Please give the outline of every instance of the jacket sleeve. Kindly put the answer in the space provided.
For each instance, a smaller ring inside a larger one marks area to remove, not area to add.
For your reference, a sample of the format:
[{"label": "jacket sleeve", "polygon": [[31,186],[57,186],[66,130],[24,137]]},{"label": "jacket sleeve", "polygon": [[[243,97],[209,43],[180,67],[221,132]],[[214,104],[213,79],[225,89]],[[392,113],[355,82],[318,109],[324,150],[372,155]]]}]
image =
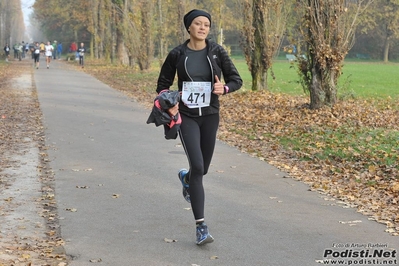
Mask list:
[{"label": "jacket sleeve", "polygon": [[182,120],[180,114],[178,114],[176,115],[177,119],[172,119],[170,123],[164,125],[164,133],[165,139],[169,140],[170,139],[176,139],[178,135],[178,131],[179,131]]},{"label": "jacket sleeve", "polygon": [[169,89],[172,85],[173,84],[176,73],[176,67],[177,53],[176,49],[173,49],[168,55],[163,64],[158,78],[156,91],[158,94],[162,91],[166,89]]},{"label": "jacket sleeve", "polygon": [[221,69],[223,74],[223,78],[225,82],[229,89],[229,93],[233,92],[241,88],[243,82],[239,74],[239,73],[231,59],[224,48],[220,46],[219,51],[221,59]]}]

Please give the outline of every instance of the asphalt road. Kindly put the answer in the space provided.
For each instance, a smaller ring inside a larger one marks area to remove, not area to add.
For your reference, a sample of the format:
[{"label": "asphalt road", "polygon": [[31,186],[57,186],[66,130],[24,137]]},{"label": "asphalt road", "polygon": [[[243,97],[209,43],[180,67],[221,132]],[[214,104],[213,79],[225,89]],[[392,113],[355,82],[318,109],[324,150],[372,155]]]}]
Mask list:
[{"label": "asphalt road", "polygon": [[377,265],[384,260],[392,262],[383,265],[398,265],[399,238],[384,232],[385,226],[368,219],[343,203],[318,193],[309,191],[307,186],[290,178],[284,173],[264,162],[243,153],[218,141],[209,174],[204,179],[206,194],[206,221],[216,242],[200,247],[195,245],[195,224],[189,204],[184,201],[176,171],[188,164],[179,140],[164,140],[162,129],[145,123],[150,111],[123,94],[113,89],[87,74],[55,60],[49,69],[42,67],[33,74],[43,115],[50,165],[55,173],[56,196],[62,236],[66,243],[65,249],[71,260],[69,265],[111,265],[115,266],[148,265],[233,265],[304,266],[320,265],[326,259],[340,260],[342,265]]}]

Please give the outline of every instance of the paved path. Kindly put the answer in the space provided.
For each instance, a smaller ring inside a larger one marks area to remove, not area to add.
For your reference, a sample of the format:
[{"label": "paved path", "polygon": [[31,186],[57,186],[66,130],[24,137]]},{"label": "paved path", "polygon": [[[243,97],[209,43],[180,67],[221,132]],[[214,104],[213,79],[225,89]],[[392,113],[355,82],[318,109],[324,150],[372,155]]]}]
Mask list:
[{"label": "paved path", "polygon": [[[195,246],[195,230],[192,213],[182,196],[177,170],[188,165],[179,140],[164,140],[162,129],[145,123],[149,112],[133,100],[88,75],[59,62],[53,62],[50,69],[41,68],[35,71],[34,77],[43,114],[50,164],[55,173],[56,185],[56,197],[59,210],[62,237],[66,240],[66,251],[72,258],[70,265],[108,265],[119,266],[142,265],[238,265],[303,266],[319,265],[326,251],[333,250],[335,256],[347,263],[355,265],[379,265],[373,262],[362,264],[358,261],[351,261],[343,252],[369,250],[367,260],[372,261],[371,253],[382,249],[388,252],[386,258],[392,260],[393,265],[399,246],[399,239],[384,232],[385,226],[372,221],[345,205],[314,192],[310,192],[306,185],[288,178],[284,178],[285,174],[264,162],[240,152],[218,141],[210,173],[205,177],[206,201],[206,219],[215,242],[202,247]],[[355,247],[370,244],[381,244],[379,248]],[[164,239],[177,240],[170,244]]]}]

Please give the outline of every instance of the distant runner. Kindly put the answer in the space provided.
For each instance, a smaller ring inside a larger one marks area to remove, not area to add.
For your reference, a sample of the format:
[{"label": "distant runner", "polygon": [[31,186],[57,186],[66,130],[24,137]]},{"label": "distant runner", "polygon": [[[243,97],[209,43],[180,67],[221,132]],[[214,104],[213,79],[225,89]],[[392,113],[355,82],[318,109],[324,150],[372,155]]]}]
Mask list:
[{"label": "distant runner", "polygon": [[38,42],[36,42],[33,48],[32,52],[34,61],[34,65],[36,68],[37,69],[39,68],[40,54],[40,47]]},{"label": "distant runner", "polygon": [[84,48],[84,44],[83,41],[80,45],[79,50],[78,48],[79,59],[79,63],[82,67],[83,69],[84,67],[84,55],[86,51],[85,46]]},{"label": "distant runner", "polygon": [[52,56],[53,48],[53,47],[48,40],[46,47],[45,45],[45,52],[47,67],[48,70],[49,68]]}]

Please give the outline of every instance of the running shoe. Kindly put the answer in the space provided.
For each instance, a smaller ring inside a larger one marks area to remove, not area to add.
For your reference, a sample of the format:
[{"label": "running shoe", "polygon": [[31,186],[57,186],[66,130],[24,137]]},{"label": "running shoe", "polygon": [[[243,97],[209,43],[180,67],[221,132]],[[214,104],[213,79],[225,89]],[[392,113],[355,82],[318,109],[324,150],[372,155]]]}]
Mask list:
[{"label": "running shoe", "polygon": [[184,199],[189,203],[191,202],[189,193],[188,188],[189,190],[189,185],[185,180],[185,176],[187,175],[188,171],[187,169],[180,169],[178,173],[178,177],[182,184],[182,191]]},{"label": "running shoe", "polygon": [[212,243],[214,240],[214,239],[209,233],[207,225],[205,223],[201,223],[203,224],[197,225],[196,230],[196,244],[199,245],[203,245],[208,243]]}]

